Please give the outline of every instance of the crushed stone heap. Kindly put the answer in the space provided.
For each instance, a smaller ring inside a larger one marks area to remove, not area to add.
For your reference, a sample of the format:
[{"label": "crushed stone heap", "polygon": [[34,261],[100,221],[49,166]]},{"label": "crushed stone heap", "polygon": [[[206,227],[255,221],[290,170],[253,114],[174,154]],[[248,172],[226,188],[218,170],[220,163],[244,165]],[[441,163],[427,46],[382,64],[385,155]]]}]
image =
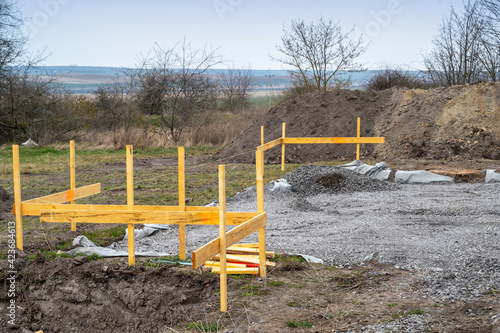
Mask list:
[{"label": "crushed stone heap", "polygon": [[395,184],[385,181],[376,180],[364,175],[359,174],[352,171],[337,167],[325,166],[306,165],[298,168],[288,174],[284,177],[292,187],[292,191],[301,195],[308,196],[323,193],[348,193],[364,191],[383,191],[394,190],[399,187]]}]

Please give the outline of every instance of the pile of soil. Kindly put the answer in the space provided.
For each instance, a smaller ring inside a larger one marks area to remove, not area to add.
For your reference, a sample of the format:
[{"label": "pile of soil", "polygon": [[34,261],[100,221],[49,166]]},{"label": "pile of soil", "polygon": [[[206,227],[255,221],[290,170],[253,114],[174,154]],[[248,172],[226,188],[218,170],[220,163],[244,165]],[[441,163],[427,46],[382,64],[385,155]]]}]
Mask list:
[{"label": "pile of soil", "polygon": [[[51,261],[39,255],[34,261],[16,257],[16,268],[18,272],[16,284],[20,294],[17,298],[16,328],[33,331],[42,330],[46,333],[54,332],[162,332],[167,327],[171,327],[204,314],[207,308],[218,308],[216,291],[219,289],[218,277],[212,274],[195,272],[189,268],[165,267],[145,267],[141,265],[130,268],[124,263],[113,263],[108,260],[91,261],[86,257],[64,258],[58,257]],[[2,294],[7,295],[8,282],[7,277],[7,261],[2,260],[0,280],[2,284]],[[0,326],[6,328],[8,316],[1,316]]]},{"label": "pile of soil", "polygon": [[2,186],[0,186],[0,221],[4,221],[11,220],[13,219],[12,210],[14,200]]},{"label": "pile of soil", "polygon": [[[248,128],[238,139],[217,154],[216,158],[227,158],[232,162],[253,163],[255,159],[255,147],[260,146],[260,127],[265,126],[265,143],[281,137],[282,122],[286,122],[286,137],[356,137],[356,118],[361,117],[361,136],[370,137],[385,137],[386,144],[361,144],[361,159],[371,158],[385,160],[412,159],[416,158],[465,160],[476,159],[500,159],[500,83],[489,82],[475,85],[455,86],[448,88],[437,88],[428,90],[395,88],[383,91],[359,91],[341,90],[333,92],[305,94],[275,106],[261,119]],[[324,160],[355,160],[355,144],[316,144],[314,145],[286,145],[286,162],[300,163]],[[279,162],[281,155],[280,148],[275,148],[265,152],[265,161],[269,163]]]}]

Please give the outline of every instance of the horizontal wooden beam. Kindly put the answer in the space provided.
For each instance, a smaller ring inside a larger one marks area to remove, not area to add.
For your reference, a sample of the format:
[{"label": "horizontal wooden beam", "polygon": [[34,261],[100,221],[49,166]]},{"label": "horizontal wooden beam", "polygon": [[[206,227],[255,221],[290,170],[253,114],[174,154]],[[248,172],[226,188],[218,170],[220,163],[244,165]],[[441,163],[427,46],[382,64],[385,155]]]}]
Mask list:
[{"label": "horizontal wooden beam", "polygon": [[282,138],[281,138],[274,140],[257,147],[256,150],[257,151],[265,151],[270,149],[281,144],[282,144]]},{"label": "horizontal wooden beam", "polygon": [[[189,224],[218,225],[218,212],[206,212],[154,211],[143,211],[135,210],[131,211],[117,210],[114,211],[78,210],[67,209],[69,210],[55,209],[57,210],[41,210],[41,222],[48,223],[56,222],[61,223],[73,222],[80,223],[100,223],[123,224]],[[226,214],[226,223],[229,225],[238,225],[244,223],[259,213],[241,213],[233,212]]]},{"label": "horizontal wooden beam", "polygon": [[[23,216],[40,216],[42,210],[71,210],[84,211],[88,210],[103,211],[113,211],[120,210],[127,211],[127,205],[104,205],[82,204],[61,204],[39,203],[21,203],[21,212]],[[180,211],[179,206],[160,206],[138,205],[134,205],[134,210],[147,211]],[[185,211],[201,211],[218,212],[218,207],[208,207],[186,206]]]},{"label": "horizontal wooden beam", "polygon": [[385,138],[383,137],[332,137],[328,138],[324,137],[306,137],[302,138],[284,138],[283,141],[284,144],[352,144],[381,143],[385,143]]},{"label": "horizontal wooden beam", "polygon": [[45,196],[28,200],[22,202],[22,204],[33,204],[48,203],[59,204],[72,201],[78,199],[92,195],[97,194],[101,192],[101,183],[96,183],[98,184],[94,184],[78,188]]},{"label": "horizontal wooden beam", "polygon": [[[266,225],[266,213],[260,213],[260,214],[250,219],[246,222],[227,232],[226,243],[226,247],[228,247],[243,239],[254,232],[255,232]],[[220,239],[218,237],[192,253],[193,268],[197,268],[207,261],[218,254],[219,254]]]},{"label": "horizontal wooden beam", "polygon": [[[257,275],[259,272],[259,268],[257,267],[234,268],[233,268],[228,266],[226,270],[226,274],[252,274]],[[220,266],[216,266],[212,268],[212,272],[215,273],[220,273]]]}]

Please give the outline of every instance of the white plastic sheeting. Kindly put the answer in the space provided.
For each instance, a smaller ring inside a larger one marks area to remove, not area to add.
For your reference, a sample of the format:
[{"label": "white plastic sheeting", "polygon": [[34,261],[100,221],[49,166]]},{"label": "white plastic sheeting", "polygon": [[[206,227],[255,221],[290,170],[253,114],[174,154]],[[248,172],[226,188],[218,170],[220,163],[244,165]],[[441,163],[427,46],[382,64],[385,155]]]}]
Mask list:
[{"label": "white plastic sheeting", "polygon": [[395,175],[395,182],[402,184],[425,184],[438,183],[453,184],[454,182],[453,178],[446,176],[440,175],[427,171],[423,170],[411,171],[402,171],[398,170]]},{"label": "white plastic sheeting", "polygon": [[273,186],[269,188],[270,192],[291,192],[292,190],[292,186],[288,183],[286,179],[279,179],[275,181],[271,181],[269,184]]},{"label": "white plastic sheeting", "polygon": [[[128,252],[124,251],[116,250],[108,247],[108,248],[101,247],[91,241],[85,236],[82,235],[77,237],[73,241],[73,245],[80,245],[80,247],[75,248],[67,252],[58,251],[61,253],[67,253],[71,255],[87,255],[87,256],[95,254],[101,257],[124,257],[128,256]],[[155,257],[159,257],[171,255],[167,253],[155,252],[135,252],[135,256]]]},{"label": "white plastic sheeting", "polygon": [[495,172],[495,170],[489,169],[487,169],[486,172],[485,183],[495,183],[500,182],[500,173]]},{"label": "white plastic sheeting", "polygon": [[[134,229],[134,236],[135,240],[141,239],[149,236],[155,232],[161,229],[168,229],[172,228],[172,226],[167,224],[147,224],[141,229]],[[126,233],[124,237],[124,240],[128,240],[128,229],[127,227],[126,232]]]},{"label": "white plastic sheeting", "polygon": [[38,145],[35,141],[30,138],[25,142],[21,144],[23,145],[21,146],[29,147],[38,146]]},{"label": "white plastic sheeting", "polygon": [[374,179],[383,180],[388,180],[391,170],[384,161],[378,163],[374,166],[368,165],[356,159],[355,161],[339,166],[345,169],[353,171],[357,173],[362,174]]}]

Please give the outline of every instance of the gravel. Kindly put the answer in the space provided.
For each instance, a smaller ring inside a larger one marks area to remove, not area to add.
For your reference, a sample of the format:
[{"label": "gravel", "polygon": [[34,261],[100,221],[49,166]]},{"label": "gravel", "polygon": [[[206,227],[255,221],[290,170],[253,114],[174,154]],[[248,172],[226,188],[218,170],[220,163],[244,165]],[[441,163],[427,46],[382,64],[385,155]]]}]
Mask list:
[{"label": "gravel", "polygon": [[[374,180],[345,170],[329,167],[304,166],[287,175],[286,179],[293,187],[293,192],[281,193],[265,191],[265,210],[268,215],[268,224],[266,228],[266,241],[268,249],[283,253],[302,253],[323,259],[326,264],[347,267],[364,264],[365,257],[374,256],[380,263],[392,265],[403,270],[411,270],[424,282],[420,292],[439,302],[469,301],[484,296],[500,286],[500,184],[407,185],[395,185],[388,182]],[[178,254],[178,226],[173,227],[136,242],[136,251],[159,251]],[[187,252],[193,251],[219,235],[215,226],[187,226]],[[227,207],[228,211],[252,212],[257,210],[255,190],[249,189],[228,200]],[[318,184],[317,179],[336,172],[346,177],[333,177],[341,180],[335,190]],[[244,240],[252,242],[257,240],[256,234]],[[117,246],[126,248],[126,242]],[[372,328],[376,333],[379,328]]]},{"label": "gravel", "polygon": [[395,190],[399,187],[392,183],[379,181],[343,168],[326,166],[305,165],[300,167],[286,175],[285,178],[292,187],[292,191],[300,195],[305,196],[315,195],[319,193],[329,193],[344,194],[362,191],[367,192]]}]

